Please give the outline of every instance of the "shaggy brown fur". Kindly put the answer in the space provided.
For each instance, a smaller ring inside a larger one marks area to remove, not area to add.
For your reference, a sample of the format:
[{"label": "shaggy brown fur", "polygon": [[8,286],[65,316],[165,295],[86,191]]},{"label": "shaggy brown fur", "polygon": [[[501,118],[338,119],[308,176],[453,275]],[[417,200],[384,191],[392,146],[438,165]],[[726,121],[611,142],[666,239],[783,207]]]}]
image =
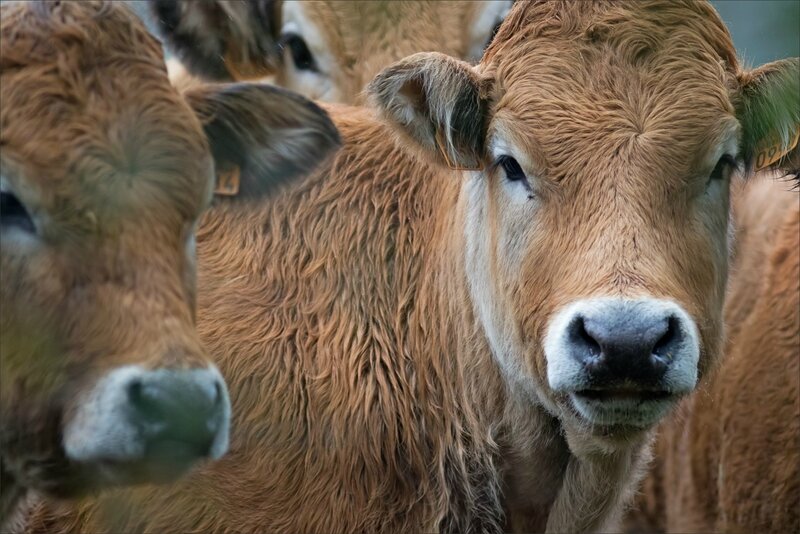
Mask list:
[{"label": "shaggy brown fur", "polygon": [[[210,360],[195,331],[195,267],[190,245],[197,219],[211,197],[214,153],[217,165],[234,164],[259,175],[258,187],[243,182],[242,193],[256,199],[275,184],[307,170],[336,144],[337,134],[326,114],[308,101],[272,88],[253,86],[196,91],[188,97],[203,123],[169,82],[159,44],[128,9],[116,3],[84,2],[33,2],[2,5],[0,28],[0,168],[4,198],[17,197],[33,219],[34,228],[22,231],[3,216],[0,354],[0,474],[2,478],[0,526],[27,488],[67,497],[108,485],[152,480],[144,465],[89,465],[68,460],[62,448],[62,432],[88,389],[112,369],[135,363],[146,368],[207,368]],[[258,111],[258,125],[246,119]]]},{"label": "shaggy brown fur", "polygon": [[[511,3],[505,0],[477,1],[422,1],[376,0],[368,1],[328,0],[287,4],[278,0],[255,0],[248,2],[177,0],[151,0],[154,16],[164,36],[193,74],[223,80],[250,80],[269,76],[275,83],[311,97],[333,102],[353,103],[360,100],[362,89],[381,69],[406,56],[419,51],[438,51],[458,58],[476,61]],[[291,45],[281,30],[288,21],[292,24],[285,27],[306,43],[316,70],[299,71],[291,53]],[[190,76],[176,68],[173,78],[181,83],[189,83]]]},{"label": "shaggy brown fur", "polygon": [[729,296],[725,313],[728,330],[725,359],[705,388],[686,401],[679,414],[661,428],[656,449],[657,459],[626,525],[631,532],[800,532],[800,304],[800,198],[782,182],[762,182],[749,184],[736,198],[737,241]]},{"label": "shaggy brown fur", "polygon": [[[523,2],[512,11],[478,68],[437,54],[418,54],[383,72],[369,89],[389,127],[364,109],[330,108],[346,144],[335,160],[273,201],[218,205],[206,215],[199,231],[199,328],[231,386],[234,415],[231,454],[169,488],[115,492],[73,509],[40,508],[31,515],[31,531],[400,532],[594,531],[613,527],[647,460],[648,428],[594,426],[579,416],[567,398],[550,391],[542,342],[552,314],[575,299],[596,296],[654,296],[678,301],[698,323],[701,339],[700,376],[712,366],[720,350],[723,296],[727,277],[728,172],[709,178],[723,150],[734,150],[739,135],[736,108],[742,89],[731,40],[710,6],[695,2]],[[489,155],[489,146],[501,138],[527,171],[528,189],[507,179]],[[441,164],[482,167],[475,172],[454,172]]]}]

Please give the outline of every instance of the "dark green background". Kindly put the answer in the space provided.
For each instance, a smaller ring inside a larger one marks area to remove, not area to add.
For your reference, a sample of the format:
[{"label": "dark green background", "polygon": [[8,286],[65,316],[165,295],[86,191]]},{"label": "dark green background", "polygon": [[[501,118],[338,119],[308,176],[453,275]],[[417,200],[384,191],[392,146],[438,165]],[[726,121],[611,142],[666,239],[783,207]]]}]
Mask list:
[{"label": "dark green background", "polygon": [[800,56],[800,0],[718,0],[711,1],[730,30],[740,58],[744,66],[752,67],[778,59]]}]

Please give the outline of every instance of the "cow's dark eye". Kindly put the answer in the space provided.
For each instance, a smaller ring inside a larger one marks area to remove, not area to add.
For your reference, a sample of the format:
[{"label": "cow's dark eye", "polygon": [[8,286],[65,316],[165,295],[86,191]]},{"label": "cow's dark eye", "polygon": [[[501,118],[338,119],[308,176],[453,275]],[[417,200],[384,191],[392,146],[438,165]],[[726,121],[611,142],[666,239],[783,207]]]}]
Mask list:
[{"label": "cow's dark eye", "polygon": [[732,172],[739,167],[735,158],[729,154],[725,154],[720,158],[709,176],[709,181],[721,180],[725,180],[729,178]]},{"label": "cow's dark eye", "polygon": [[288,47],[292,57],[295,67],[299,70],[318,71],[314,58],[305,41],[300,35],[293,33],[286,33],[281,36],[280,45],[282,48]]},{"label": "cow's dark eye", "polygon": [[497,164],[502,166],[508,180],[511,181],[525,181],[527,180],[526,176],[518,162],[512,156],[502,155],[497,160]]},{"label": "cow's dark eye", "polygon": [[0,225],[3,228],[10,228],[15,227],[31,233],[35,232],[35,226],[28,212],[18,198],[12,193],[4,191],[0,193]]}]

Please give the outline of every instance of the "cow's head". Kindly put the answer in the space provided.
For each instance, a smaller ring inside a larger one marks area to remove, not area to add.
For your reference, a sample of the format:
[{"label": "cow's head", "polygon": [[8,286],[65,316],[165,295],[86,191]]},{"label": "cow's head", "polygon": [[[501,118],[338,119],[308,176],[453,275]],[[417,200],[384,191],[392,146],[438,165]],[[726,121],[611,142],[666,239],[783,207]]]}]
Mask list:
[{"label": "cow's head", "polygon": [[171,479],[200,458],[217,458],[227,450],[230,409],[225,383],[201,345],[194,326],[195,275],[193,231],[214,187],[215,167],[241,171],[240,199],[268,193],[272,186],[310,167],[339,143],[337,133],[326,114],[312,103],[278,89],[254,85],[207,88],[182,97],[169,83],[159,44],[121,2],[35,2],[3,5],[0,38],[0,161],[2,204],[0,208],[0,299],[0,457],[4,474],[22,485],[69,496],[106,485]]},{"label": "cow's head", "polygon": [[151,0],[154,16],[164,36],[192,72],[220,80],[239,80],[272,77],[277,84],[297,91],[309,97],[334,102],[356,102],[364,86],[384,67],[410,54],[420,51],[438,51],[466,60],[477,61],[511,4],[511,0],[485,0],[476,2],[375,0],[370,2],[345,0],[305,1],[257,0],[246,2],[175,0]]},{"label": "cow's head", "polygon": [[711,6],[697,2],[648,1],[631,3],[547,2],[523,3],[513,8],[477,68],[433,52],[414,55],[383,71],[368,89],[385,118],[425,157],[462,170],[459,206],[466,276],[473,307],[497,362],[511,382],[561,418],[570,435],[632,436],[656,423],[681,396],[691,391],[718,356],[722,334],[722,306],[727,275],[729,182],[736,167],[747,167],[765,141],[785,146],[800,127],[800,70],[797,59],[780,62],[752,72],[740,71],[728,33]]}]

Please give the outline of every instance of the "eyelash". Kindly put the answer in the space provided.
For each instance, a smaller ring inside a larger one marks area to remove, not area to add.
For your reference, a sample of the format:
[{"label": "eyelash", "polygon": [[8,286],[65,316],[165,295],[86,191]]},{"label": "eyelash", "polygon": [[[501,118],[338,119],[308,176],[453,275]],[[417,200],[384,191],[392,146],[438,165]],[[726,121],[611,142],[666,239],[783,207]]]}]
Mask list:
[{"label": "eyelash", "polygon": [[731,174],[740,170],[739,164],[735,158],[729,154],[725,154],[720,158],[709,176],[709,182],[717,180],[721,180],[725,178],[724,173],[727,168],[729,171],[728,177]]},{"label": "eyelash", "polygon": [[[495,167],[502,167],[507,179],[512,182],[523,181],[528,188],[530,188],[526,175],[519,164],[513,157],[506,155],[499,156],[495,163]],[[720,180],[727,178],[724,174],[727,169],[729,172],[728,177],[733,173],[739,171],[740,167],[738,161],[732,156],[728,154],[724,154],[718,161],[709,176],[709,182]]]},{"label": "eyelash", "polygon": [[503,168],[507,178],[510,181],[527,181],[527,177],[518,162],[513,157],[505,155],[499,156],[496,161],[496,165]]},{"label": "eyelash", "polygon": [[528,179],[524,171],[516,160],[512,157],[508,155],[502,155],[497,158],[495,162],[495,167],[502,167],[506,177],[509,182],[520,182],[524,187],[527,192],[529,200],[534,199],[535,195]]},{"label": "eyelash", "polygon": [[297,34],[293,33],[285,33],[280,37],[279,44],[279,48],[288,48],[295,66],[298,70],[305,71],[318,72],[317,65],[312,54],[303,38]]},{"label": "eyelash", "polygon": [[19,199],[11,192],[2,191],[0,194],[0,226],[7,228],[17,228],[32,234],[36,232],[36,227],[28,211]]}]

